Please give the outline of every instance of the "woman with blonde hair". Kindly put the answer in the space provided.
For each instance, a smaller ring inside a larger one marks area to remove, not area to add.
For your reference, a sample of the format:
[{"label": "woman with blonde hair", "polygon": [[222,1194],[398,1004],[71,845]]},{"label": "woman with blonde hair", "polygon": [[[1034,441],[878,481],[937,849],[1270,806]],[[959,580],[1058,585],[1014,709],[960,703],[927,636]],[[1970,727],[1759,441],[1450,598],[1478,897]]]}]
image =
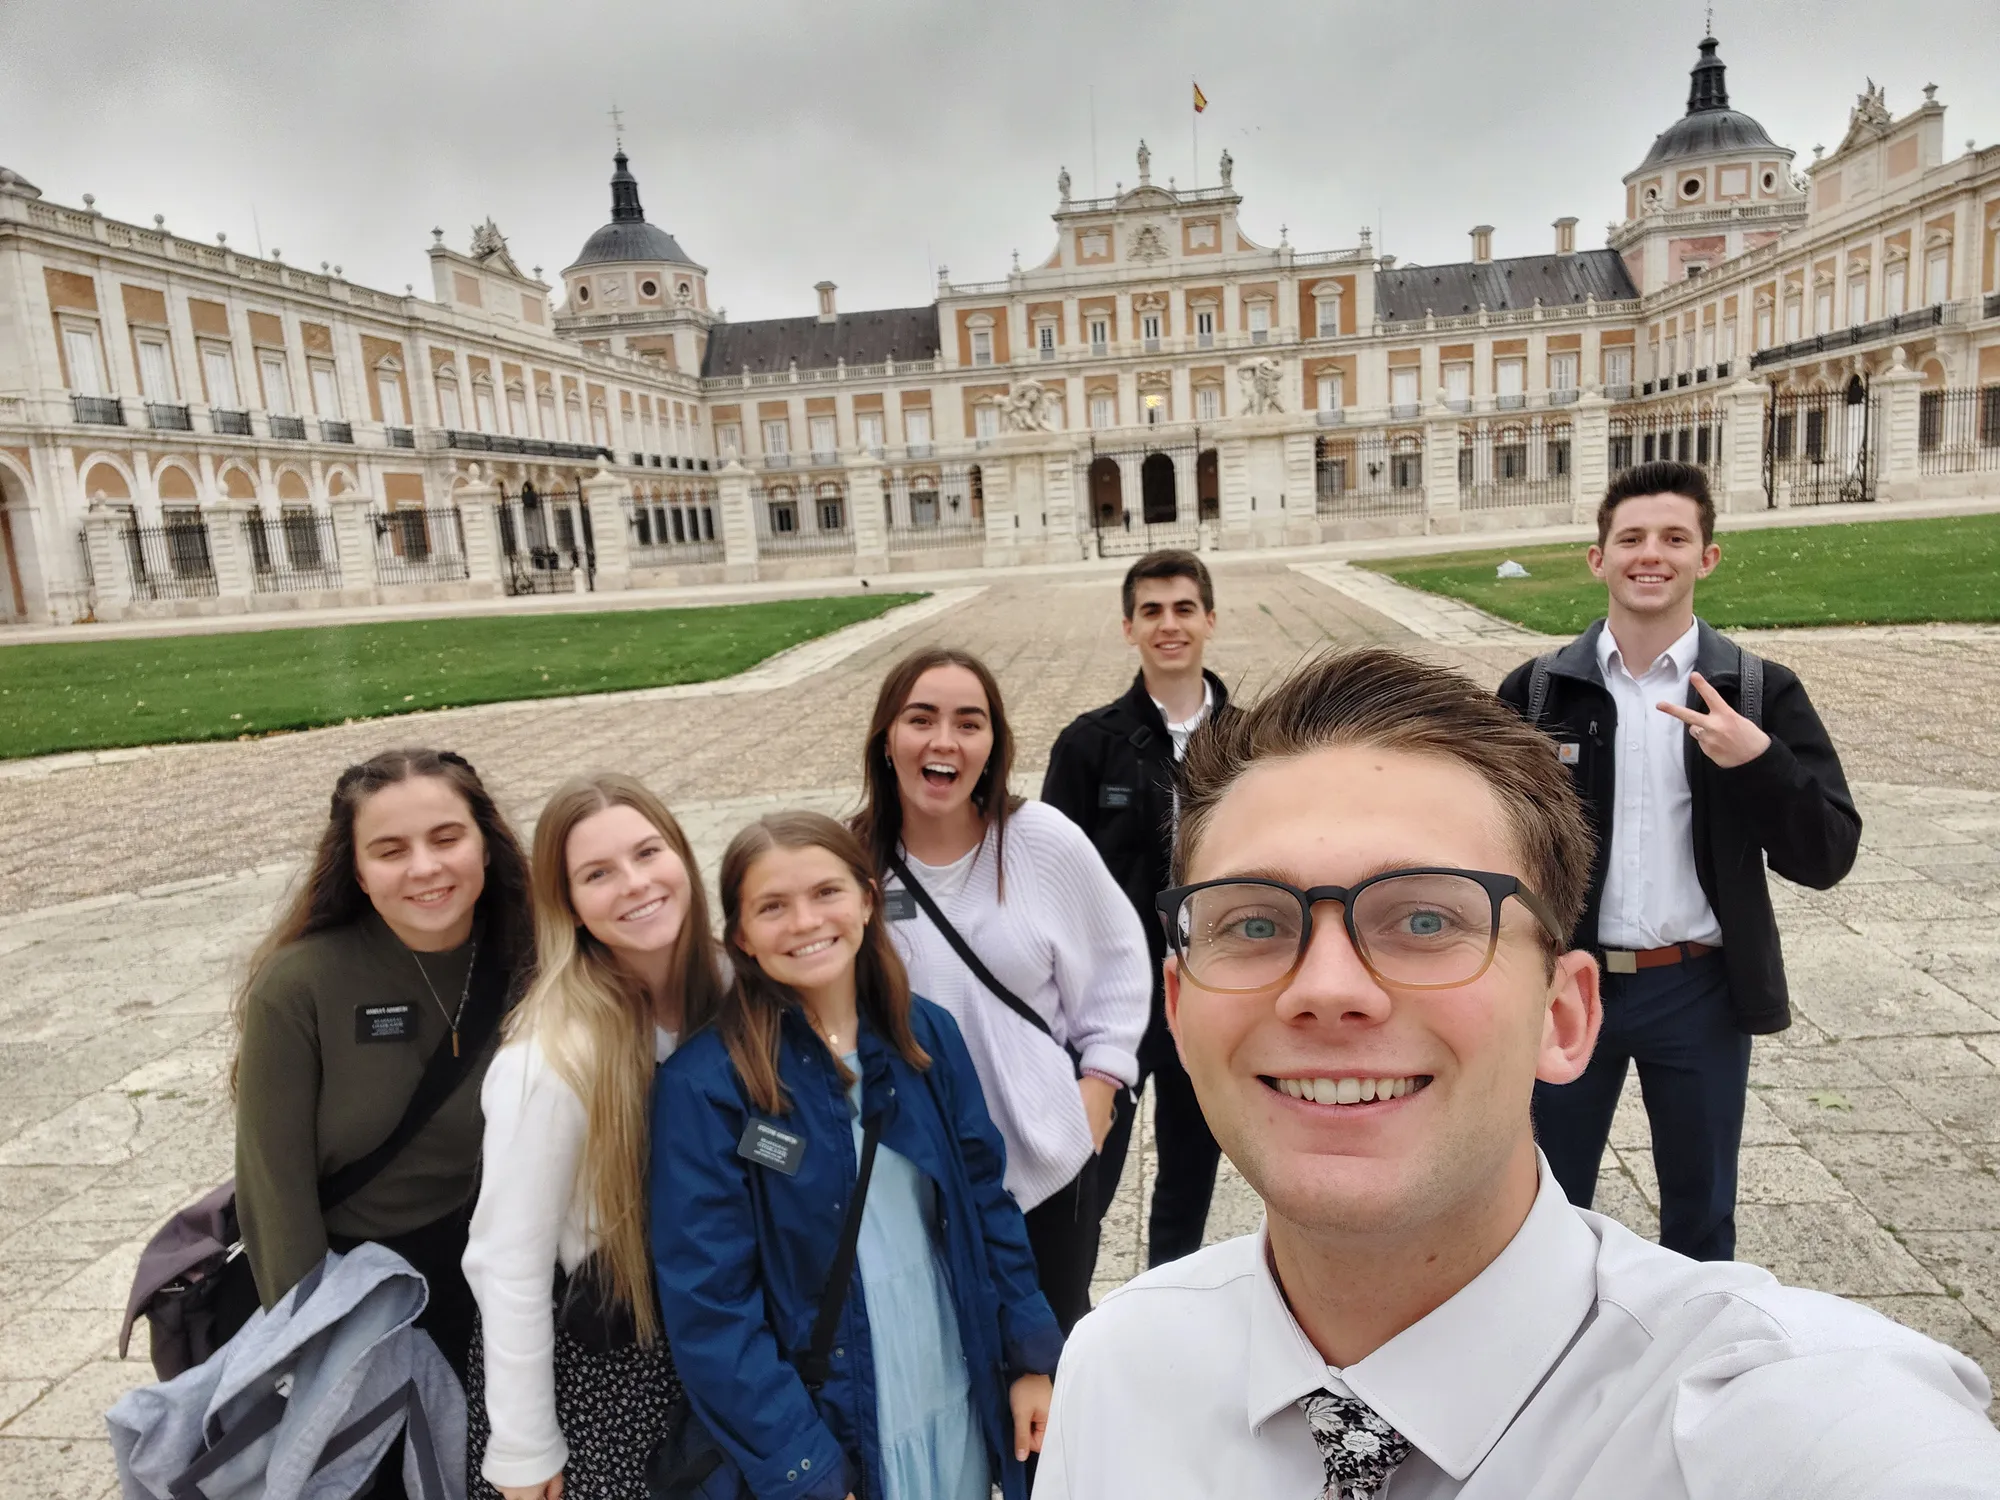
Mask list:
[{"label": "woman with blonde hair", "polygon": [[486,1117],[482,1183],[463,1266],[480,1311],[485,1352],[472,1371],[470,1437],[474,1493],[514,1500],[622,1500],[645,1495],[644,1464],[680,1387],[661,1327],[647,1234],[648,1108],[655,1070],[683,1037],[712,1017],[720,997],[722,968],[696,863],[684,833],[661,801],[634,777],[604,773],[567,782],[552,795],[537,824],[531,861],[540,974],[513,1016],[480,1096]]}]

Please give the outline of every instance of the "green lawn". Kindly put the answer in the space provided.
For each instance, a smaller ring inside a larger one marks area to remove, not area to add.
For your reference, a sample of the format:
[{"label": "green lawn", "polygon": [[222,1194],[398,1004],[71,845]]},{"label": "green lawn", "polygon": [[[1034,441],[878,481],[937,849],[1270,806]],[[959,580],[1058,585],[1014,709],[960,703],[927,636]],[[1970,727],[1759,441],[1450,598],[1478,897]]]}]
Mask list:
[{"label": "green lawn", "polygon": [[733,675],[793,645],[877,616],[922,594],[872,594],[683,609],[574,614],[507,615],[127,640],[0,647],[0,759],[107,747],[234,738],[452,706],[706,681]]},{"label": "green lawn", "polygon": [[[2000,620],[2000,514],[1963,517],[1819,525],[1721,533],[1722,559],[1715,573],[1696,588],[1696,607],[1702,617],[1723,628]],[[1590,576],[1581,543],[1356,562],[1411,586],[1456,598],[1533,629],[1559,635],[1575,634],[1605,611],[1605,587]],[[1528,579],[1497,580],[1495,566],[1509,557],[1525,566]]]}]

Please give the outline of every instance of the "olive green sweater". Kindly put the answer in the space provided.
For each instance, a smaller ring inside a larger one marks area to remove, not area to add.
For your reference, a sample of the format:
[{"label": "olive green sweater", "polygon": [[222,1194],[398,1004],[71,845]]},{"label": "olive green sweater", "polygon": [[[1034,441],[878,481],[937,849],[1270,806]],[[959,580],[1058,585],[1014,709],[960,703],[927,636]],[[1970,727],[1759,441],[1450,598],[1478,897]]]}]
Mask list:
[{"label": "olive green sweater", "polygon": [[[480,1086],[498,1036],[475,1058],[459,1086],[413,1140],[371,1182],[323,1215],[318,1202],[318,1179],[374,1150],[399,1122],[430,1056],[449,1032],[446,1011],[457,1011],[472,957],[472,945],[417,958],[370,908],[357,923],[308,936],[277,953],[254,980],[248,998],[237,1079],[236,1186],[240,1230],[263,1303],[268,1308],[325,1256],[329,1233],[363,1239],[400,1235],[433,1222],[467,1202],[473,1191],[481,1140]],[[387,1039],[359,1040],[368,1030],[391,1033]]]}]

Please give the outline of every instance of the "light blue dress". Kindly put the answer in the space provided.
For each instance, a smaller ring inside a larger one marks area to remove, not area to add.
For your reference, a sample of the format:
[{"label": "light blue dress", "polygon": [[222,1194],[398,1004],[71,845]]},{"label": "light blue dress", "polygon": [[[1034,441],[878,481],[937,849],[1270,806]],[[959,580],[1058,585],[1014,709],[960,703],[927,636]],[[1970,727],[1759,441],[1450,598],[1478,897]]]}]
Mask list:
[{"label": "light blue dress", "polygon": [[[936,1216],[935,1187],[907,1158],[879,1143],[858,1240],[857,1262],[872,1341],[881,1463],[888,1500],[990,1500],[990,1462],[970,1398],[970,1384],[945,1268],[936,1251],[931,1229]],[[857,1155],[863,1135],[858,1052],[842,1059],[857,1076],[848,1093]]]}]

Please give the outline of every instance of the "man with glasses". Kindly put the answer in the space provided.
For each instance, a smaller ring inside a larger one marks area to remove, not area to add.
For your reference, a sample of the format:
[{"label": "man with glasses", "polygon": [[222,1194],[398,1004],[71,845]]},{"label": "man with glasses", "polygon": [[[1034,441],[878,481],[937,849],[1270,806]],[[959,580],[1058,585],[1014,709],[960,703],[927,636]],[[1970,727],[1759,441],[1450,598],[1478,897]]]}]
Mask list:
[{"label": "man with glasses", "polygon": [[1599,849],[1572,942],[1600,955],[1605,1025],[1590,1066],[1575,1082],[1537,1086],[1535,1108],[1539,1142],[1572,1204],[1589,1208],[1629,1061],[1636,1061],[1649,1120],[1660,1199],[1660,1243],[1698,1259],[1730,1259],[1735,1249],[1735,1205],[1752,1035],[1783,1031],[1791,1022],[1780,944],[1765,869],[1820,890],[1844,878],[1857,856],[1860,823],[1834,747],[1796,675],[1748,654],[1694,616],[1694,589],[1719,563],[1714,506],[1700,468],[1661,460],[1615,477],[1600,507],[1588,565],[1608,589],[1608,615],[1564,648],[1511,673],[1499,695],[1548,733],[1590,811]]},{"label": "man with glasses", "polygon": [[1787,1287],[1753,1266],[1695,1262],[1567,1202],[1534,1145],[1531,1091],[1583,1072],[1602,1021],[1594,956],[1567,945],[1586,898],[1594,841],[1580,801],[1544,737],[1461,675],[1381,649],[1322,656],[1189,748],[1171,888],[1158,898],[1167,936],[1166,1013],[1200,1103],[1222,1149],[1264,1203],[1262,1229],[1141,1275],[1080,1323],[1065,1348],[1036,1500],[1250,1496],[1295,1500],[1555,1500],[1559,1497],[1960,1497],[2000,1495],[2000,1439],[1984,1415],[1991,1387],[1971,1360],[1856,1304]]}]

